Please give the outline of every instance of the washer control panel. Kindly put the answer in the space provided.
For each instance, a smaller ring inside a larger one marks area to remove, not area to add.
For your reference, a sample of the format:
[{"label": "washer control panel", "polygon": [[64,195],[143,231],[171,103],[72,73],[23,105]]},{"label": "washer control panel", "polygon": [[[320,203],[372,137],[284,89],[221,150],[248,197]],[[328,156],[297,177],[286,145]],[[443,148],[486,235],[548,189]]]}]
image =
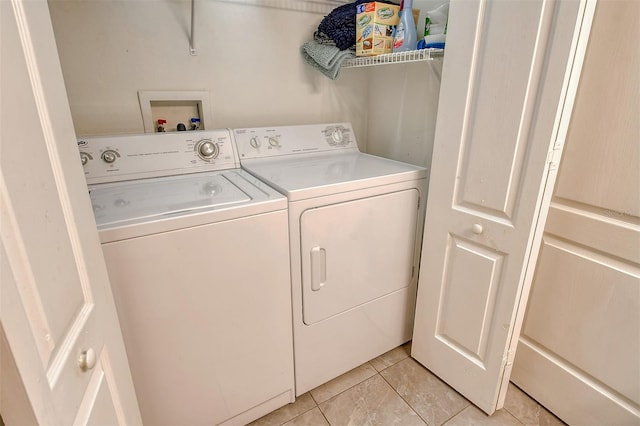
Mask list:
[{"label": "washer control panel", "polygon": [[327,152],[341,150],[347,150],[358,151],[356,139],[350,123],[335,123],[329,124],[271,127],[235,129],[234,134],[240,160],[278,156],[285,155]]},{"label": "washer control panel", "polygon": [[87,137],[78,139],[79,156],[88,184],[110,182],[140,178],[173,175],[203,171],[221,170],[240,167],[232,132],[226,128],[221,130],[181,132]]}]

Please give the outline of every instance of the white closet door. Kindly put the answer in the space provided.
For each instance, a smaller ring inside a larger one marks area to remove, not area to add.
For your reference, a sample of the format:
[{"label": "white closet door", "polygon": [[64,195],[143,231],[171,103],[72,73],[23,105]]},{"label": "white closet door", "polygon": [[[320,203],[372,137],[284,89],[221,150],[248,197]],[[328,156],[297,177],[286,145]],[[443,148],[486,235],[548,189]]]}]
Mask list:
[{"label": "white closet door", "polygon": [[[79,157],[47,4],[45,0],[0,1],[1,35],[1,93],[0,221],[2,225],[0,250],[1,292],[1,325],[6,338],[5,350],[10,350],[15,363],[11,373],[20,377],[27,397],[20,407],[2,406],[2,415],[6,424],[19,424],[24,421],[19,412],[28,412],[41,424],[140,424],[141,420],[85,182]],[[2,385],[1,393],[11,392]]]},{"label": "white closet door", "polygon": [[562,127],[572,104],[572,96],[581,65],[581,59],[575,62],[578,40],[586,34],[580,30],[587,5],[577,1],[471,2],[453,0],[451,5],[427,208],[412,351],[411,355],[490,415],[503,405],[524,307],[527,298],[530,279],[545,216],[543,208],[548,201],[563,140]]},{"label": "white closet door", "polygon": [[[640,35],[640,2],[628,1],[610,2],[604,1],[597,4],[589,44],[554,195],[549,213],[513,371],[512,381],[570,425],[640,425],[640,122],[640,51],[636,48]],[[603,54],[607,56],[606,67],[602,63]]]}]

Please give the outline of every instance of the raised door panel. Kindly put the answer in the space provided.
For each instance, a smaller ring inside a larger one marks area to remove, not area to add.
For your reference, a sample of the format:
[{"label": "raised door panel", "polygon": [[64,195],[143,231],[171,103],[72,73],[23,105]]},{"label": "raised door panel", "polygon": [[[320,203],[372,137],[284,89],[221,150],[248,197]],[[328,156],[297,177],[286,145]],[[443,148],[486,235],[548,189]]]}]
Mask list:
[{"label": "raised door panel", "polygon": [[116,425],[122,417],[117,414],[118,410],[116,402],[119,396],[113,393],[116,384],[114,380],[110,366],[109,356],[107,348],[103,348],[98,355],[98,363],[91,373],[91,377],[88,386],[81,403],[75,420],[73,425]]},{"label": "raised door panel", "polygon": [[[520,387],[562,419],[571,424],[637,424],[640,417],[640,366],[637,361],[640,356],[640,267],[636,261],[627,259],[636,258],[640,242],[640,227],[628,224],[621,226],[615,221],[584,220],[575,214],[576,220],[564,228],[547,226],[513,370],[513,381]],[[635,243],[619,246],[613,251],[606,251],[606,246],[625,239],[635,239]],[[613,241],[603,244],[598,232],[593,235],[589,230],[603,228]],[[582,232],[576,242],[572,237],[580,228]]]},{"label": "raised door panel", "polygon": [[[640,339],[629,337],[640,336],[640,321],[629,320],[639,315],[637,309],[640,304],[640,293],[638,289],[640,270],[607,254],[596,252],[547,234],[544,241],[536,276],[536,281],[531,293],[530,304],[534,307],[544,305],[544,309],[531,309],[527,315],[526,325],[523,330],[523,337],[543,347],[552,348],[556,356],[569,360],[576,369],[587,372],[596,380],[614,392],[625,396],[636,404],[640,404],[640,366],[637,356],[640,352]],[[613,366],[625,366],[620,369]]]},{"label": "raised door panel", "polygon": [[[599,251],[632,263],[640,264],[640,227],[631,215],[608,209],[602,210],[591,207],[587,205],[574,203],[566,199],[556,199],[551,203],[547,222],[545,228],[545,232],[554,235],[558,235],[579,245],[594,247]],[[626,221],[621,219],[627,217]]]},{"label": "raised door panel", "polygon": [[[444,274],[448,285],[443,288],[437,322],[437,335],[440,340],[483,368],[487,359],[487,349],[495,307],[505,254],[487,248],[472,241],[458,238],[451,238],[448,243],[448,248]],[[469,282],[477,283],[474,287],[467,286]]]},{"label": "raised door panel", "polygon": [[[15,351],[9,345],[4,329],[4,320],[8,314],[4,304],[0,304],[3,319],[0,325],[0,413],[4,424],[9,425],[15,424],[34,425],[38,423],[35,412],[25,388],[24,377],[19,373],[14,355]],[[0,241],[0,279],[2,295],[2,299],[9,299],[16,288],[15,280],[11,271],[11,267],[2,241]],[[30,362],[34,365],[41,366],[38,352],[30,347]],[[40,371],[33,376],[42,376],[44,372]],[[19,316],[20,320],[26,321],[26,316]],[[14,300],[16,299],[14,292]]]},{"label": "raised door panel", "polygon": [[[518,199],[523,195],[520,186],[520,177],[530,140],[530,131],[536,111],[535,94],[543,79],[542,57],[536,54],[539,44],[547,41],[550,19],[540,20],[544,8],[542,2],[529,1],[525,2],[505,2],[498,7],[488,3],[484,13],[484,22],[479,25],[479,36],[475,43],[479,53],[475,58],[469,81],[469,100],[466,106],[464,132],[461,136],[461,152],[455,194],[455,204],[457,208],[488,215],[492,220],[509,223],[513,220],[514,210],[519,204]],[[516,36],[518,48],[508,47]],[[501,23],[498,27],[495,22]]]},{"label": "raised door panel", "polygon": [[[581,204],[582,210],[595,210],[608,217],[628,222],[640,216],[640,191],[632,189],[632,185],[640,181],[640,121],[638,117],[640,109],[640,56],[637,51],[637,41],[640,37],[640,3],[632,1],[619,2],[601,2],[597,8],[594,35],[590,40],[580,89],[577,96],[576,105],[567,137],[566,154],[563,159],[554,198]],[[602,55],[607,55],[606,67],[602,65]]]}]

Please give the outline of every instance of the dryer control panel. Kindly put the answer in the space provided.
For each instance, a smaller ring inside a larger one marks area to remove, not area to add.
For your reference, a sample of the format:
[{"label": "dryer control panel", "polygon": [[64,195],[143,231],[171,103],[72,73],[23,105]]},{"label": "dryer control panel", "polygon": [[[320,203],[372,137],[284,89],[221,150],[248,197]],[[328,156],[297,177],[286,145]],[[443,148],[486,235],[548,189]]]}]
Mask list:
[{"label": "dryer control panel", "polygon": [[356,139],[350,123],[332,123],[328,124],[270,127],[235,129],[234,134],[241,160],[289,155],[316,153],[324,153],[334,151],[339,151],[343,153],[347,150],[358,152]]},{"label": "dryer control panel", "polygon": [[220,130],[180,132],[170,133],[153,133],[79,138],[77,142],[80,153],[80,157],[88,184],[120,181],[150,177],[167,176],[204,171],[222,170],[240,167],[232,133],[227,129]]}]

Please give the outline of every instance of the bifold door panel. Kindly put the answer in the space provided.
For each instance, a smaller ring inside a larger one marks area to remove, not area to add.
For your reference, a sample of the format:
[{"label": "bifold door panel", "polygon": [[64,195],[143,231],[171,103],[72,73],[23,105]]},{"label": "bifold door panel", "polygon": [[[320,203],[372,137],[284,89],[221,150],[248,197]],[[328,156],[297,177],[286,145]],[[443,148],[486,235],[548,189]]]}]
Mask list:
[{"label": "bifold door panel", "polygon": [[555,2],[537,0],[524,2],[452,2],[448,22],[458,30],[448,35],[447,58],[443,68],[429,189],[429,201],[426,211],[423,243],[411,355],[488,415],[504,405],[518,336],[558,162],[580,68],[578,45],[588,38],[587,5],[590,9],[594,2],[562,0]]},{"label": "bifold door panel", "polygon": [[408,286],[413,274],[419,193],[415,188],[368,198],[310,209],[303,213],[300,218],[302,266],[303,319],[305,324],[310,325]]}]

